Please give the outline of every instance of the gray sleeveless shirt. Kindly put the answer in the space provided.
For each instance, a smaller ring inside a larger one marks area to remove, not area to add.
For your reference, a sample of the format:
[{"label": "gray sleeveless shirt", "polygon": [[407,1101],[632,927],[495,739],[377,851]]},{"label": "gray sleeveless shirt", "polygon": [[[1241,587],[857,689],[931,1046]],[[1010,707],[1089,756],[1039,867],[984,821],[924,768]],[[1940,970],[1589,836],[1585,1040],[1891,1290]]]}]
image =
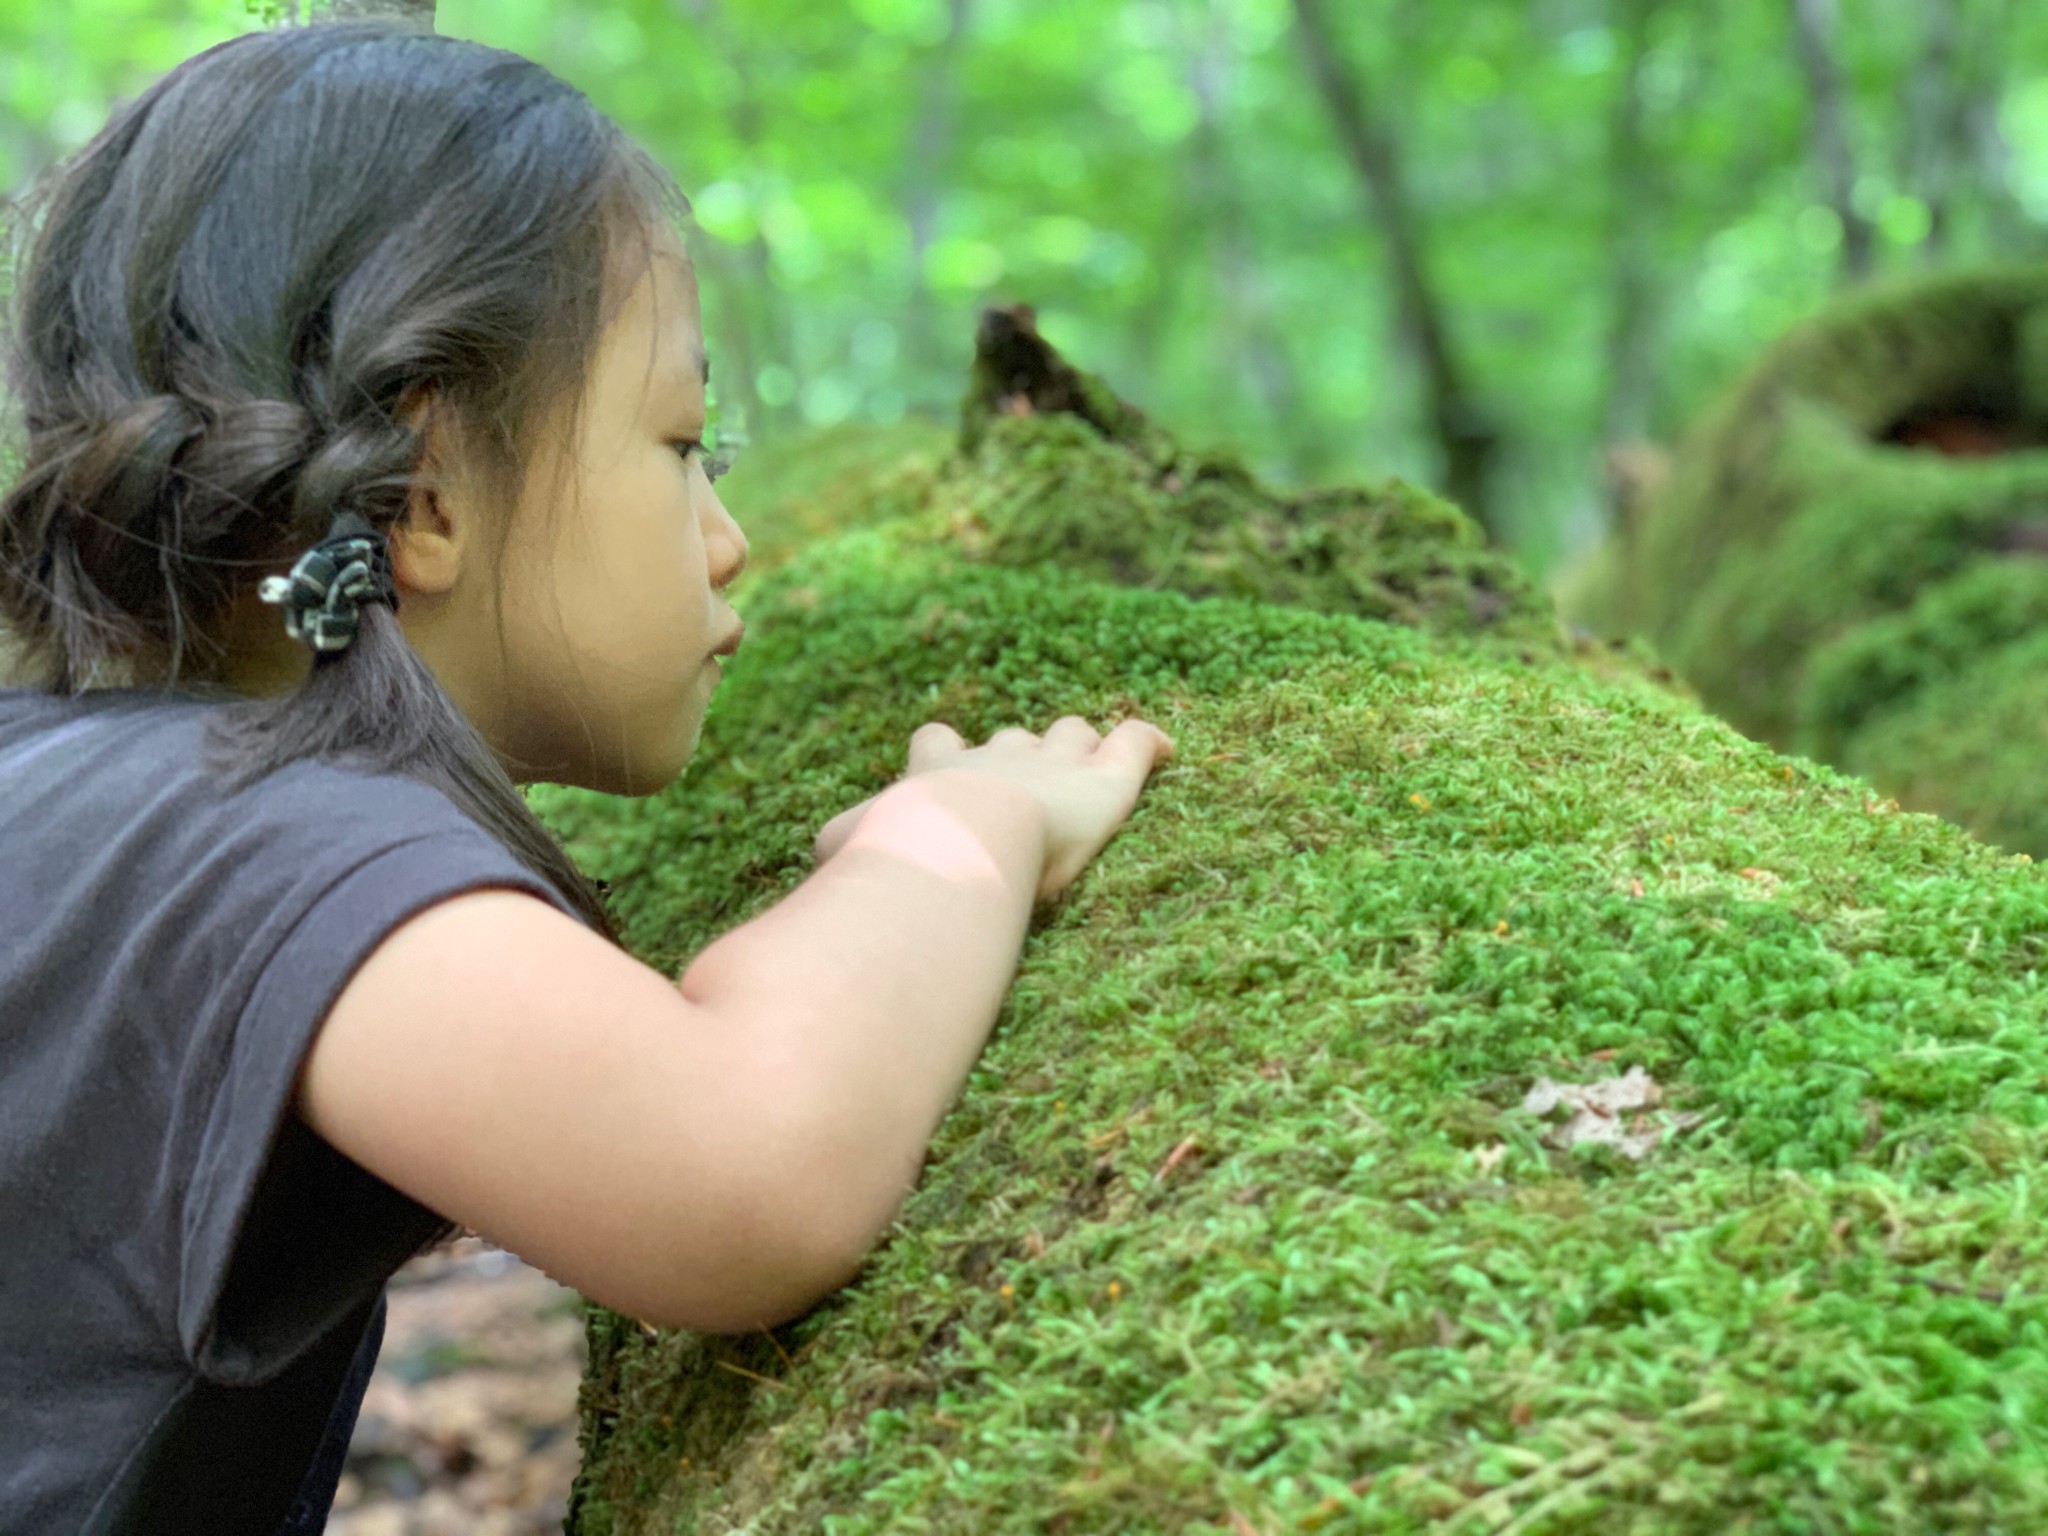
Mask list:
[{"label": "gray sleeveless shirt", "polygon": [[217,1536],[275,1536],[331,1423],[352,1423],[361,1385],[350,1365],[371,1352],[385,1279],[409,1257],[454,1229],[441,1218],[330,1147],[290,1111],[295,1077],[318,1025],[354,970],[399,923],[436,901],[476,887],[513,887],[574,910],[438,791],[408,779],[300,762],[232,795],[204,767],[200,746],[213,701],[199,694],[113,689],[75,699],[0,688],[0,1532],[7,1536],[190,1530]]}]

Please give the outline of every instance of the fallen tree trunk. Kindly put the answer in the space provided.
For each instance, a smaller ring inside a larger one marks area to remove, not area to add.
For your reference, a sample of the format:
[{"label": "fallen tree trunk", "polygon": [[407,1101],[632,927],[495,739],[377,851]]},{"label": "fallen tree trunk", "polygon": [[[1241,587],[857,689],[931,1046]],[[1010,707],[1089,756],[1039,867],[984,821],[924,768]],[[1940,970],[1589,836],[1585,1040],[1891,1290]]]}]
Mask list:
[{"label": "fallen tree trunk", "polygon": [[1607,631],[1645,634],[1709,706],[1752,735],[1867,777],[1912,809],[1937,812],[2010,849],[2048,856],[2048,471],[2048,267],[1942,276],[1837,303],[1787,335],[1702,421],[1680,449],[1633,542],[1613,546],[1566,604],[1576,617]]},{"label": "fallen tree trunk", "polygon": [[855,1283],[801,1320],[753,1337],[691,1337],[594,1308],[572,1531],[584,1536],[661,1532],[1543,1530],[1598,1509],[1604,1531],[1817,1530],[1855,1509],[1893,1530],[2032,1528],[2048,1517],[2039,1408],[2048,1387],[2048,1261],[2027,1191],[2043,1186],[2047,887],[2038,871],[1826,771],[1791,763],[1628,671],[1573,653],[1542,604],[1449,507],[1399,485],[1288,498],[1196,455],[1034,345],[1014,314],[987,328],[962,449],[915,443],[894,468],[837,458],[829,489],[742,514],[773,545],[838,505],[850,530],[803,549],[742,597],[750,629],[685,780],[647,801],[538,789],[534,800],[610,891],[626,942],[665,972],[802,881],[817,827],[898,774],[910,731],[940,717],[976,741],[1001,726],[1144,713],[1180,744],[1113,844],[1033,930],[993,1041],[940,1132],[899,1226]]}]

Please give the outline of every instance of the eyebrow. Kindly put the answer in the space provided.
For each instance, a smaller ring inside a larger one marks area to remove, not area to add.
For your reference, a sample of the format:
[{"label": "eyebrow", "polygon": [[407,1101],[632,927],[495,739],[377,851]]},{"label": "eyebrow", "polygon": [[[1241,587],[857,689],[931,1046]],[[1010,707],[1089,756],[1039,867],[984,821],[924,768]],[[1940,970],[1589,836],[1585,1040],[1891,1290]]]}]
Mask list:
[{"label": "eyebrow", "polygon": [[[710,362],[701,341],[691,347],[691,355],[695,360],[697,376],[703,384],[708,385],[711,377]],[[686,388],[689,373],[664,373],[660,380],[666,387],[677,390]]]}]

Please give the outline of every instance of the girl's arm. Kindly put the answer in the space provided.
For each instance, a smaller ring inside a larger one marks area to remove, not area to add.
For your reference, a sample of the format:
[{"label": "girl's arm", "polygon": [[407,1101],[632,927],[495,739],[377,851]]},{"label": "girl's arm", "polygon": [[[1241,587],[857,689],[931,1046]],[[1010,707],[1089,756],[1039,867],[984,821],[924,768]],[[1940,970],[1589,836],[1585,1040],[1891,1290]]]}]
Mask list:
[{"label": "girl's arm", "polygon": [[809,1133],[788,1147],[787,1176],[796,1189],[816,1192],[814,1221],[842,1260],[828,1290],[846,1281],[893,1219],[918,1176],[927,1144],[983,1047],[1013,976],[1046,860],[1045,815],[1032,794],[998,777],[944,771],[905,780],[875,800],[843,847],[811,878],[770,911],[719,938],[698,955],[679,980],[683,997],[717,1017],[743,1020],[766,1071],[806,1099],[800,1116]]},{"label": "girl's arm", "polygon": [[314,1131],[381,1178],[606,1305],[659,1324],[723,1333],[760,1327],[800,1313],[853,1275],[912,1187],[926,1142],[982,1045],[1010,980],[1046,859],[1045,815],[1033,794],[992,774],[943,771],[905,780],[874,800],[846,845],[783,902],[705,948],[675,984],[537,898],[510,891],[476,891],[432,907],[397,929],[357,971],[318,1033],[300,1077],[299,1111]]}]

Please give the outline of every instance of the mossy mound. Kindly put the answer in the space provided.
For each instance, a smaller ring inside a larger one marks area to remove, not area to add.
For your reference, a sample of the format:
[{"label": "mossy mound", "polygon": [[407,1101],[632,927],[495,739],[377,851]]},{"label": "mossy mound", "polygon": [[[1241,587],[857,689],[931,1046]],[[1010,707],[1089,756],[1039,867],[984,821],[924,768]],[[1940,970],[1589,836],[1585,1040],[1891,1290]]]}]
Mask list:
[{"label": "mossy mound", "polygon": [[1095,377],[1072,367],[1038,337],[1028,308],[986,312],[959,436],[961,453],[936,498],[930,532],[950,539],[964,559],[1014,566],[1055,565],[1070,576],[1177,590],[1196,597],[1235,596],[1381,619],[1447,635],[1478,635],[1552,650],[1563,644],[1552,606],[1512,563],[1486,545],[1478,526],[1449,502],[1394,478],[1372,489],[1344,488],[1288,494],[1268,490],[1228,456],[1189,452]]},{"label": "mossy mound", "polygon": [[[1607,630],[1645,634],[1712,707],[1750,734],[1870,776],[1915,808],[1940,812],[2011,848],[2048,853],[2033,804],[2048,800],[2037,740],[1962,692],[1994,649],[2024,640],[2012,614],[2028,609],[2048,542],[2048,267],[1935,277],[1842,301],[1787,335],[1682,445],[1635,549],[1609,549],[1572,600],[1572,617]],[[1969,739],[1934,741],[1925,726],[1935,720]]]},{"label": "mossy mound", "polygon": [[[2036,974],[2048,942],[2048,885],[2034,867],[1746,740],[1680,699],[1581,667],[1558,647],[1442,635],[1345,613],[1076,578],[1051,557],[1011,567],[968,558],[934,505],[821,543],[760,580],[697,766],[672,792],[640,802],[545,789],[534,800],[612,893],[628,945],[665,972],[802,881],[818,826],[899,774],[909,732],[939,717],[976,740],[1005,725],[1146,715],[1179,740],[1124,830],[1062,901],[1040,913],[990,1047],[941,1130],[899,1227],[852,1287],[773,1334],[707,1340],[594,1310],[573,1532],[1564,1531],[2026,1529],[2048,1521],[2048,1236],[2030,1208],[2048,1150],[2048,1004]],[[1521,1100],[1539,1075],[1582,1083],[1641,1066],[1696,1123],[1636,1165],[1610,1152],[1560,1151]],[[998,418],[973,450],[1049,443]],[[977,473],[959,469],[946,516],[970,512]]]},{"label": "mossy mound", "polygon": [[807,435],[782,450],[749,458],[730,499],[750,539],[749,572],[765,573],[824,536],[899,520],[906,543],[945,548],[965,562],[1016,567],[1054,565],[1071,576],[1213,596],[1238,596],[1388,620],[1445,635],[1467,635],[1553,652],[1567,644],[1550,601],[1451,504],[1406,482],[1283,493],[1263,487],[1233,458],[1187,451],[1098,378],[1072,367],[1037,336],[1028,309],[988,311],[958,433],[915,419],[885,429],[851,424]]}]

